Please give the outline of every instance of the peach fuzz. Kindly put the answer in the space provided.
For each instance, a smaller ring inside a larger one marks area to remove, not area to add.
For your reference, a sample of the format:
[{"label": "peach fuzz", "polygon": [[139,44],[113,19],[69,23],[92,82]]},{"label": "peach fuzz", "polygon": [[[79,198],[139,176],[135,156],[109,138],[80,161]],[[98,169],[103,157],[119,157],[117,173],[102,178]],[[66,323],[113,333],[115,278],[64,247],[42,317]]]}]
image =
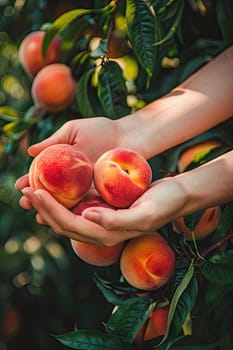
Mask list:
[{"label": "peach fuzz", "polygon": [[36,106],[48,112],[59,112],[67,108],[73,101],[75,97],[77,83],[73,77],[70,67],[64,64],[58,63],[54,63],[56,64],[51,64],[41,69],[34,79],[32,85],[31,92],[32,96],[35,106]]},{"label": "peach fuzz", "polygon": [[45,66],[50,64],[59,62],[60,51],[61,47],[61,38],[56,35],[51,41],[46,51],[45,57],[42,53],[42,46],[45,34],[45,32],[41,31],[34,31],[27,35],[22,41],[19,47],[19,60],[21,64],[29,75],[33,77]]},{"label": "peach fuzz", "polygon": [[66,144],[56,144],[48,147],[39,153],[33,160],[29,169],[29,184],[34,189],[42,189],[46,190],[59,202],[68,208],[75,206],[83,197],[90,188],[92,181],[93,168],[91,163],[85,155],[70,145]]},{"label": "peach fuzz", "polygon": [[149,318],[144,326],[140,330],[135,338],[134,343],[135,345],[139,345],[144,341],[152,340],[153,339],[161,336],[165,334],[166,332],[168,320],[169,310],[170,306],[166,304],[166,306],[153,310]]},{"label": "peach fuzz", "polygon": [[[206,208],[194,230],[195,238],[196,240],[200,240],[205,238],[212,234],[213,232],[217,227],[220,221],[221,215],[221,210],[219,206],[214,206],[216,207]],[[183,215],[182,217],[179,217],[173,221],[173,226],[175,231],[183,234],[185,239],[189,241],[193,240],[192,239],[192,233],[190,229],[186,226]]]},{"label": "peach fuzz", "polygon": [[151,290],[159,288],[166,284],[174,273],[176,260],[174,251],[168,243],[159,233],[155,232],[156,233],[148,233],[130,240],[123,249],[120,261],[120,269],[123,277],[133,287],[143,290]]},{"label": "peach fuzz", "polygon": [[216,139],[208,139],[188,147],[184,150],[181,153],[179,157],[178,164],[178,168],[179,172],[183,172],[188,166],[190,164],[194,161],[197,156],[203,152],[207,152],[217,147],[223,146],[223,144],[220,140]]},{"label": "peach fuzz", "polygon": [[117,208],[127,208],[140,196],[149,188],[152,178],[152,171],[147,160],[138,153],[132,150],[123,148],[115,148],[104,153],[96,162],[94,166],[94,184],[97,191],[104,200],[111,205]]},{"label": "peach fuzz", "polygon": [[[123,242],[113,246],[98,246],[94,244],[86,243],[78,241],[71,239],[71,244],[74,251],[77,256],[82,260],[89,264],[96,266],[109,266],[113,264],[119,260],[124,244]],[[83,211],[87,208],[94,207],[102,207],[115,209],[109,205],[99,196],[94,196],[96,197],[92,197],[85,199],[85,198],[76,205],[72,210],[73,213],[77,215],[81,215]]]}]

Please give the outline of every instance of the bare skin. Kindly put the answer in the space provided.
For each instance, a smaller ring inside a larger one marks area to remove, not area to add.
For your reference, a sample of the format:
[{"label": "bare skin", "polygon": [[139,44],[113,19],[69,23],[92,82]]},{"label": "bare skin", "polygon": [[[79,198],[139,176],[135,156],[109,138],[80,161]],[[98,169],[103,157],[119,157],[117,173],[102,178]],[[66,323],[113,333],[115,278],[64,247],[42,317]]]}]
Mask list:
[{"label": "bare skin", "polygon": [[[29,153],[33,158],[49,145],[60,143],[69,143],[80,149],[94,162],[103,152],[115,147],[125,147],[130,148],[138,152],[148,159],[195,136],[228,119],[233,115],[232,93],[233,89],[233,47],[230,47],[184,82],[162,98],[156,100],[139,111],[115,121],[100,117],[89,119],[74,120],[67,123],[49,138],[29,148]],[[20,200],[20,205],[25,209],[35,208],[37,212],[36,218],[38,223],[50,226],[55,233],[82,241],[109,246],[159,228],[179,216],[189,214],[198,210],[233,200],[233,151],[229,151],[222,156],[194,170],[167,179],[155,181],[147,191],[128,209],[114,210],[103,208],[86,209],[81,216],[75,215],[61,205],[48,193],[42,190],[33,191],[29,186],[27,174],[17,180],[16,187],[23,195]]]}]

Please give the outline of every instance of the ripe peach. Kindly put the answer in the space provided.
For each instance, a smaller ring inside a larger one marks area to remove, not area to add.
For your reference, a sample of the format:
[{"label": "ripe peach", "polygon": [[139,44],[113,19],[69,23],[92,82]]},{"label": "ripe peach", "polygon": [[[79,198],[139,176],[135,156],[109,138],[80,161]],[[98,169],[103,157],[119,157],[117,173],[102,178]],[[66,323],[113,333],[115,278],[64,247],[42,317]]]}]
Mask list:
[{"label": "ripe peach", "polygon": [[148,320],[138,333],[134,341],[135,346],[136,345],[140,345],[143,340],[148,341],[146,340],[151,340],[157,337],[159,337],[165,334],[166,333],[168,318],[169,310],[170,306],[166,304],[166,306],[156,309],[152,312]]},{"label": "ripe peach", "polygon": [[[123,248],[124,244],[123,242],[116,245],[110,247],[108,246],[98,246],[94,244],[86,243],[78,241],[71,239],[71,244],[74,251],[78,257],[89,264],[97,266],[108,266],[113,264],[118,261]],[[100,196],[97,196],[86,199],[85,198],[76,205],[72,210],[72,212],[78,215],[81,215],[83,211],[87,208],[92,207],[103,207],[115,209],[105,202]]]},{"label": "ripe peach", "polygon": [[[207,208],[202,215],[197,225],[196,226],[194,231],[196,240],[200,240],[209,236],[217,227],[220,221],[221,215],[221,210],[219,206],[214,206],[216,207]],[[183,233],[184,236],[186,240],[192,240],[192,233],[189,228],[185,225],[184,217],[179,217],[173,221],[173,226],[175,230],[179,233]]]},{"label": "ripe peach", "polygon": [[90,188],[92,181],[93,168],[91,163],[87,157],[82,153],[69,144],[56,144],[48,147],[39,153],[33,160],[29,169],[29,182],[31,187],[35,189],[44,189],[51,193],[56,200],[68,208],[75,206],[82,198]]},{"label": "ripe peach", "polygon": [[19,48],[19,60],[25,70],[29,75],[33,77],[45,66],[50,64],[59,62],[59,58],[61,45],[61,38],[56,35],[51,41],[46,51],[45,57],[42,53],[42,45],[45,34],[45,32],[41,31],[34,31],[27,35],[22,41]]},{"label": "ripe peach", "polygon": [[96,189],[104,200],[111,205],[117,208],[127,208],[140,196],[149,188],[152,178],[152,171],[149,164],[144,157],[143,157],[138,153],[132,150],[121,148],[115,148],[104,153],[96,162],[94,166],[94,182]]},{"label": "ripe peach", "polygon": [[148,233],[142,236],[131,239],[123,249],[120,261],[120,267],[122,275],[129,284],[136,288],[143,290],[153,290],[161,287],[169,281],[174,272],[176,260],[174,251],[165,239],[157,232],[155,233]]},{"label": "ripe peach", "polygon": [[198,155],[204,152],[208,152],[213,149],[217,147],[223,146],[223,144],[220,140],[216,139],[209,139],[200,142],[187,148],[183,151],[181,153],[179,157],[178,164],[178,168],[179,172],[183,172],[187,167],[189,164],[193,162]]},{"label": "ripe peach", "polygon": [[31,91],[33,100],[35,105],[49,112],[59,112],[67,108],[73,101],[75,96],[76,88],[77,84],[72,75],[72,72],[69,66],[59,63],[54,63],[56,64],[51,64],[41,69],[35,77],[33,82]]}]

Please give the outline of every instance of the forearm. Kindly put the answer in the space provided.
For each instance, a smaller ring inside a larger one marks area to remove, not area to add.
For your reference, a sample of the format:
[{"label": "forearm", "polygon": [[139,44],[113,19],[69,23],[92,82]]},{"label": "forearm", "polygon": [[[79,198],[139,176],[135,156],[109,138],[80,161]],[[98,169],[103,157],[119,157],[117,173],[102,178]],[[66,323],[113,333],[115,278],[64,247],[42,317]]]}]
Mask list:
[{"label": "forearm", "polygon": [[183,190],[184,196],[186,199],[185,205],[181,211],[180,215],[186,215],[198,211],[198,210],[233,201],[233,151],[229,151],[223,155],[197,168],[178,175],[174,178],[177,183]]},{"label": "forearm", "polygon": [[144,155],[147,159],[191,138],[211,128],[229,118],[233,115],[233,98],[232,94],[233,88],[233,46],[232,46],[193,75],[165,96],[156,100],[140,110],[128,116],[117,121],[122,128],[128,132],[128,137],[137,150]]}]

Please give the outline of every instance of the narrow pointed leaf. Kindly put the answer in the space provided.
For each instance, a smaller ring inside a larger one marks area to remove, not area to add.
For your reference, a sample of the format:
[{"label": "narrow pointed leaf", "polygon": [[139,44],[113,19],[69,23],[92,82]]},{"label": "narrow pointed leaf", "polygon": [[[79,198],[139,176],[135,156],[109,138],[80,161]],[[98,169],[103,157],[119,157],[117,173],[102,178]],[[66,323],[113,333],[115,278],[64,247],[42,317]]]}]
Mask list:
[{"label": "narrow pointed leaf", "polygon": [[81,17],[92,13],[96,11],[97,10],[89,9],[75,9],[65,13],[60,16],[51,24],[47,30],[43,41],[42,50],[43,54],[45,54],[49,44],[53,37],[61,31],[65,29],[65,27],[75,20],[76,20]]},{"label": "narrow pointed leaf", "polygon": [[109,333],[116,334],[120,337],[124,337],[125,341],[129,343],[133,342],[134,339],[140,329],[148,318],[155,304],[151,299],[135,297],[124,301],[119,307],[114,314],[112,314],[106,325],[106,328]]},{"label": "narrow pointed leaf", "polygon": [[[172,325],[173,321],[175,318],[175,314],[177,310],[177,308],[180,302],[180,307],[182,307],[183,303],[182,297],[183,297],[185,301],[186,295],[187,294],[183,294],[188,287],[194,275],[194,261],[192,261],[189,267],[182,280],[182,281],[176,289],[172,298],[169,311],[167,329],[165,334],[160,344],[161,344],[167,340],[169,335],[170,329],[172,329]],[[195,292],[191,299],[193,303],[189,303],[189,307],[186,309],[187,313],[189,312],[194,301],[196,293],[197,292]],[[181,316],[179,321],[178,319],[176,326],[175,324],[175,330],[177,331],[178,327],[180,327],[181,320],[185,313],[184,313],[182,317]],[[191,293],[191,286],[187,293]]]},{"label": "narrow pointed leaf", "polygon": [[127,0],[126,5],[126,14],[127,26],[128,34],[130,42],[139,62],[144,69],[147,73],[149,77],[151,77],[156,63],[157,50],[153,44],[157,41],[156,15],[152,8],[147,5],[145,1],[139,0]]}]

